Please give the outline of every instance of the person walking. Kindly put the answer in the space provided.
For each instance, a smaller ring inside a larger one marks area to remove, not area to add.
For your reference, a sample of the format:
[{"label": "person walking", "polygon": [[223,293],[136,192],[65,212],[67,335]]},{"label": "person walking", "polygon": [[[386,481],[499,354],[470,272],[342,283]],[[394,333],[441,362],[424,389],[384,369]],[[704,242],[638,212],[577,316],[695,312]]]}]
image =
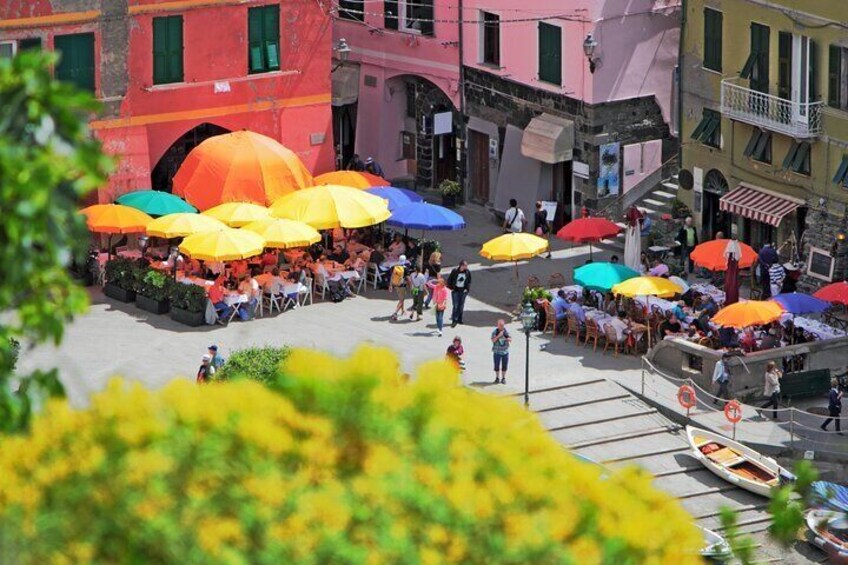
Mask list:
[{"label": "person walking", "polygon": [[452,328],[459,324],[463,323],[464,304],[470,289],[472,278],[471,273],[468,269],[467,261],[462,260],[456,268],[452,270],[447,281],[447,285],[451,292],[452,305],[451,324]]},{"label": "person walking", "polygon": [[509,202],[509,207],[505,213],[505,217],[503,227],[505,233],[518,233],[523,232],[526,222],[526,218],[522,210],[518,207],[517,200],[513,198]]},{"label": "person walking", "polygon": [[505,322],[502,318],[497,321],[497,326],[493,331],[491,337],[494,366],[495,378],[494,384],[506,384],[506,375],[508,367],[509,355],[509,347],[512,339],[505,327]]},{"label": "person walking", "polygon": [[684,269],[684,277],[688,269],[688,274],[694,273],[694,262],[690,256],[691,251],[698,245],[698,238],[697,231],[693,225],[693,220],[691,216],[684,219],[684,224],[678,232],[676,240],[680,245],[681,259],[681,263]]},{"label": "person walking", "polygon": [[410,319],[416,321],[420,321],[423,313],[423,304],[426,291],[426,285],[427,279],[425,275],[421,272],[421,268],[416,264],[413,268],[412,272],[409,276],[409,287],[413,301],[411,310]]},{"label": "person walking", "polygon": [[[433,283],[428,287],[431,291],[437,280],[440,277],[441,269],[442,254],[438,246],[437,246],[428,258],[426,269],[426,273],[428,278],[428,283]],[[424,303],[424,308],[428,310],[433,299],[432,292],[429,292]]]},{"label": "person walking", "polygon": [[843,392],[839,390],[839,386],[838,379],[832,377],[831,382],[831,389],[828,395],[829,402],[828,406],[829,418],[825,420],[821,427],[822,430],[827,431],[827,428],[831,421],[835,421],[835,426],[837,434],[842,435],[841,428],[841,419],[840,415],[842,406],[841,401],[843,396]]},{"label": "person walking", "polygon": [[780,262],[774,262],[768,269],[770,289],[771,296],[774,297],[782,292],[783,283],[786,276],[786,272],[783,266]]},{"label": "person walking", "polygon": [[211,363],[212,359],[212,356],[208,354],[204,354],[201,361],[201,365],[196,376],[196,384],[204,384],[210,381],[212,376],[215,372],[215,370]]},{"label": "person walking", "polygon": [[405,309],[405,302],[408,280],[408,278],[405,255],[400,255],[398,264],[392,268],[390,276],[389,293],[396,292],[398,299],[395,310],[391,316],[391,321],[396,321],[399,316],[403,316]]},{"label": "person walking", "polygon": [[720,359],[716,363],[712,379],[713,383],[717,383],[719,388],[716,397],[712,402],[716,405],[719,399],[730,400],[729,383],[730,385],[730,373],[727,364],[728,353],[724,353]]},{"label": "person walking", "polygon": [[375,161],[373,157],[369,156],[365,162],[365,172],[381,177],[385,176],[382,168],[379,163]]},{"label": "person walking", "polygon": [[437,330],[437,335],[441,338],[444,324],[444,314],[447,308],[448,292],[445,281],[440,275],[435,281],[427,282],[431,287],[430,297],[433,301],[435,305],[435,314]]},{"label": "person walking", "polygon": [[[547,218],[547,213],[544,209],[541,201],[536,201],[536,210],[534,216],[534,224],[535,234],[540,237],[544,237],[548,242],[550,238],[550,225]],[[551,254],[550,247],[548,247],[548,251],[546,258],[551,259]]]},{"label": "person walking", "polygon": [[781,370],[777,368],[776,363],[771,360],[766,367],[764,389],[764,393],[768,400],[761,408],[765,409],[770,406],[773,408],[773,418],[777,420],[777,413],[776,409],[779,407],[780,389],[780,380],[783,375]]},{"label": "person walking", "polygon": [[225,363],[225,358],[219,354],[218,350],[218,346],[213,344],[209,346],[207,352],[210,357],[211,364],[214,370],[215,371],[219,370]]}]

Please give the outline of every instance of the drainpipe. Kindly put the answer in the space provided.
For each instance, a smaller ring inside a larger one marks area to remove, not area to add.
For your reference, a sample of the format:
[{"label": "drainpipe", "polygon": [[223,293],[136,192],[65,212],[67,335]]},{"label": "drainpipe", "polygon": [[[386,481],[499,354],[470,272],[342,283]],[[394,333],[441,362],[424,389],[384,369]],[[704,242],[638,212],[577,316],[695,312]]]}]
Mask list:
[{"label": "drainpipe", "polygon": [[458,22],[459,78],[459,103],[460,123],[457,148],[461,149],[460,154],[461,159],[457,159],[459,183],[463,191],[463,200],[467,202],[468,198],[467,189],[465,181],[465,169],[467,157],[465,116],[464,65],[464,36],[463,23],[464,17],[463,4],[463,0],[458,0],[458,7],[459,13]]},{"label": "drainpipe", "polygon": [[677,74],[677,106],[678,166],[679,171],[683,168],[683,124],[683,90],[682,85],[684,81],[683,75],[685,34],[687,19],[687,0],[681,0],[681,24],[678,55]]}]

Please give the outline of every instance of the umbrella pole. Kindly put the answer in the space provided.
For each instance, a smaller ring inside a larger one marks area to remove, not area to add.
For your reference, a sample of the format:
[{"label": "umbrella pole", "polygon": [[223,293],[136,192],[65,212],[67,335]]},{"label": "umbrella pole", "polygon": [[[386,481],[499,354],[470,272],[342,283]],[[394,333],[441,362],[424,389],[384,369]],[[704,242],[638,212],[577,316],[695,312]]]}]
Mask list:
[{"label": "umbrella pole", "polygon": [[112,239],[112,235],[110,232],[107,236],[107,256],[110,260],[112,257],[112,253],[111,255],[112,249],[111,243]]},{"label": "umbrella pole", "polygon": [[589,241],[590,253],[590,261],[594,261],[593,260],[592,243],[590,242]]},{"label": "umbrella pole", "polygon": [[651,336],[652,332],[651,323],[651,313],[652,315],[650,304],[650,295],[646,296],[647,311],[646,316],[648,340],[647,344],[648,346],[648,351],[650,351],[651,345]]}]

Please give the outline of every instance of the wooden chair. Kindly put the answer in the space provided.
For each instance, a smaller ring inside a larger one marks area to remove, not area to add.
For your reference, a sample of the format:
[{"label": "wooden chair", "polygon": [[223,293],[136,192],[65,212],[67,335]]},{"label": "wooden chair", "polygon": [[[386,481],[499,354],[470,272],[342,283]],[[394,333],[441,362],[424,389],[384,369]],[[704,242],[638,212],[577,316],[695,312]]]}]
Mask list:
[{"label": "wooden chair", "polygon": [[566,341],[572,333],[575,337],[575,344],[578,345],[580,344],[580,339],[581,329],[579,321],[573,313],[569,312],[567,315],[567,331],[565,335]]},{"label": "wooden chair", "polygon": [[535,288],[541,288],[541,284],[539,280],[535,275],[532,275],[528,278],[527,287],[532,289]]},{"label": "wooden chair", "polygon": [[612,346],[614,350],[614,356],[617,357],[618,355],[620,345],[623,347],[623,343],[619,342],[615,329],[611,325],[607,323],[603,327],[605,339],[605,343],[603,353],[606,353],[607,349]]},{"label": "wooden chair", "polygon": [[545,313],[545,325],[541,333],[547,333],[548,329],[552,329],[554,338],[558,334],[559,326],[557,322],[555,310],[551,303],[547,300],[543,300],[543,305]]},{"label": "wooden chair", "polygon": [[554,273],[549,277],[548,282],[548,288],[553,289],[555,288],[558,289],[566,286],[566,281],[564,276],[560,273]]},{"label": "wooden chair", "polygon": [[606,338],[600,333],[598,325],[595,321],[587,318],[585,325],[586,325],[584,348],[591,340],[593,343],[593,351],[597,350],[599,340]]}]

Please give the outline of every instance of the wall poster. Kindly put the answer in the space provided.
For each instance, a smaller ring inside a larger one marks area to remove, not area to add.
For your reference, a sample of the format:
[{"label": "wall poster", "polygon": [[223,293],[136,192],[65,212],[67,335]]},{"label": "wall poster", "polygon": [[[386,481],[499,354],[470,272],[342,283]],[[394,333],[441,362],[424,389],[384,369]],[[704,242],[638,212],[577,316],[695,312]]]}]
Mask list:
[{"label": "wall poster", "polygon": [[602,198],[610,196],[617,196],[620,191],[620,142],[607,143],[599,147],[600,157],[600,166],[598,180],[598,198]]}]

